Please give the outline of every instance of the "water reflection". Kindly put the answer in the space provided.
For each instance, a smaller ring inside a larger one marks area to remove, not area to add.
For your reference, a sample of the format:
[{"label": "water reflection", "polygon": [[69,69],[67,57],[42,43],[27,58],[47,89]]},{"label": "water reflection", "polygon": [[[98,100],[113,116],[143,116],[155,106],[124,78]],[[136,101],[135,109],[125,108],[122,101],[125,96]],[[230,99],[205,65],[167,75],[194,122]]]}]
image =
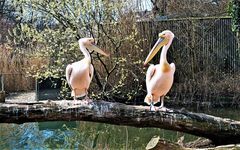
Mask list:
[{"label": "water reflection", "polygon": [[[99,123],[83,122],[62,122],[57,122],[28,123],[19,125],[15,124],[0,124],[0,149],[45,149],[49,148],[72,149],[144,149],[146,145],[149,141],[154,135],[159,135],[163,138],[168,139],[172,141],[176,141],[183,134],[174,132],[159,129],[151,128],[138,128],[122,126],[111,125]],[[194,136],[188,136],[190,140]]]}]

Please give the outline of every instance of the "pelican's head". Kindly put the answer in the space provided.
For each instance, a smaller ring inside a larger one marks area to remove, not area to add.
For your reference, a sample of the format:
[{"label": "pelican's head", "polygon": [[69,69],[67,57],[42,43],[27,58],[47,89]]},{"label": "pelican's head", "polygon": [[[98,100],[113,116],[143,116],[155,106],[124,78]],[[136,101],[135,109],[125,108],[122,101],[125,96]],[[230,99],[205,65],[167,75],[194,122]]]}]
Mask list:
[{"label": "pelican's head", "polygon": [[162,47],[168,44],[170,40],[171,42],[174,37],[174,35],[170,30],[166,30],[164,31],[160,33],[159,32],[159,37],[158,41],[157,41],[148,55],[144,63],[144,66],[146,66],[149,61],[153,58],[160,49]]},{"label": "pelican's head", "polygon": [[105,56],[109,56],[109,54],[108,54],[96,46],[95,45],[95,40],[92,38],[81,38],[80,40],[79,38],[79,42],[80,46],[81,44],[85,47],[90,50],[96,51],[96,52],[101,54]]}]

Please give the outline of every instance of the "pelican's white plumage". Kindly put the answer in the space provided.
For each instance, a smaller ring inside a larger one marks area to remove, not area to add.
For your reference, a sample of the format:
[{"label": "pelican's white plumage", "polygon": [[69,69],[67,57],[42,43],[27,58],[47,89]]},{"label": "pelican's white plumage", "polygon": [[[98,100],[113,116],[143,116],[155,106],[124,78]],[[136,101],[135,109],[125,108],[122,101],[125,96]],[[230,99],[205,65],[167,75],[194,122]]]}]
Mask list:
[{"label": "pelican's white plumage", "polygon": [[169,64],[166,57],[168,48],[169,48],[171,44],[174,37],[174,35],[171,31],[167,30],[166,30],[159,34],[159,38],[158,40],[150,52],[145,61],[144,64],[145,65],[153,58],[160,49],[163,46],[160,58],[160,63],[156,65],[150,65],[147,71],[146,76],[147,96],[146,96],[144,101],[148,104],[150,105],[150,110],[156,110],[152,108],[154,108],[154,104],[160,101],[161,101],[161,105],[160,108],[164,108],[163,105],[164,105],[163,100],[164,96],[168,93],[172,86],[174,77],[175,68],[175,64],[173,63]]},{"label": "pelican's white plumage", "polygon": [[94,39],[92,38],[83,38],[79,40],[79,43],[80,49],[83,53],[85,58],[84,58],[81,60],[68,65],[66,68],[66,76],[67,82],[71,88],[72,90],[72,94],[71,94],[74,98],[75,101],[77,97],[81,97],[87,95],[88,89],[92,80],[93,75],[94,71],[93,66],[91,63],[91,57],[87,49],[93,50],[103,55],[108,56],[106,53],[94,45]]}]

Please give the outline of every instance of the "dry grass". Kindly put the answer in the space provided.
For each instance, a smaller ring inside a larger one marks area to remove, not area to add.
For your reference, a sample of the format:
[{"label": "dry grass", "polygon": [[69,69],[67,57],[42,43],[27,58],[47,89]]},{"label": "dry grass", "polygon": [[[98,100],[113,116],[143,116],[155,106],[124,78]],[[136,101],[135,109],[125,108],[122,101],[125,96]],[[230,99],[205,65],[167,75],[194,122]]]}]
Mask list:
[{"label": "dry grass", "polygon": [[1,60],[0,67],[0,74],[3,74],[4,78],[4,89],[8,92],[22,91],[26,91],[31,90],[35,88],[35,82],[34,78],[30,77],[28,77],[26,72],[25,68],[30,65],[28,61],[19,56],[16,56],[11,48],[7,48],[3,43],[1,46],[0,44],[0,62]]}]

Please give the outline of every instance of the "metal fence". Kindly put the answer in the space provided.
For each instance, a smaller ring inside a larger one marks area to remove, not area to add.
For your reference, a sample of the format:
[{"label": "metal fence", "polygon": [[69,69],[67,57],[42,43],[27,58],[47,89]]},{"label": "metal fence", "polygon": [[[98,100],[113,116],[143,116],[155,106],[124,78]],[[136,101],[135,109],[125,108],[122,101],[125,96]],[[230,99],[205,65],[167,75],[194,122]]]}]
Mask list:
[{"label": "metal fence", "polygon": [[149,41],[153,41],[152,45],[157,38],[158,33],[162,31],[167,29],[171,30],[175,34],[175,38],[172,46],[169,51],[168,60],[175,62],[180,72],[188,76],[194,76],[194,74],[200,71],[204,71],[210,73],[217,73],[215,72],[223,73],[227,73],[234,74],[240,71],[240,61],[239,57],[240,55],[237,49],[237,44],[236,35],[231,30],[231,18],[226,17],[224,18],[197,18],[179,19],[175,19],[163,21],[159,21],[139,22],[139,30],[144,38]]}]

